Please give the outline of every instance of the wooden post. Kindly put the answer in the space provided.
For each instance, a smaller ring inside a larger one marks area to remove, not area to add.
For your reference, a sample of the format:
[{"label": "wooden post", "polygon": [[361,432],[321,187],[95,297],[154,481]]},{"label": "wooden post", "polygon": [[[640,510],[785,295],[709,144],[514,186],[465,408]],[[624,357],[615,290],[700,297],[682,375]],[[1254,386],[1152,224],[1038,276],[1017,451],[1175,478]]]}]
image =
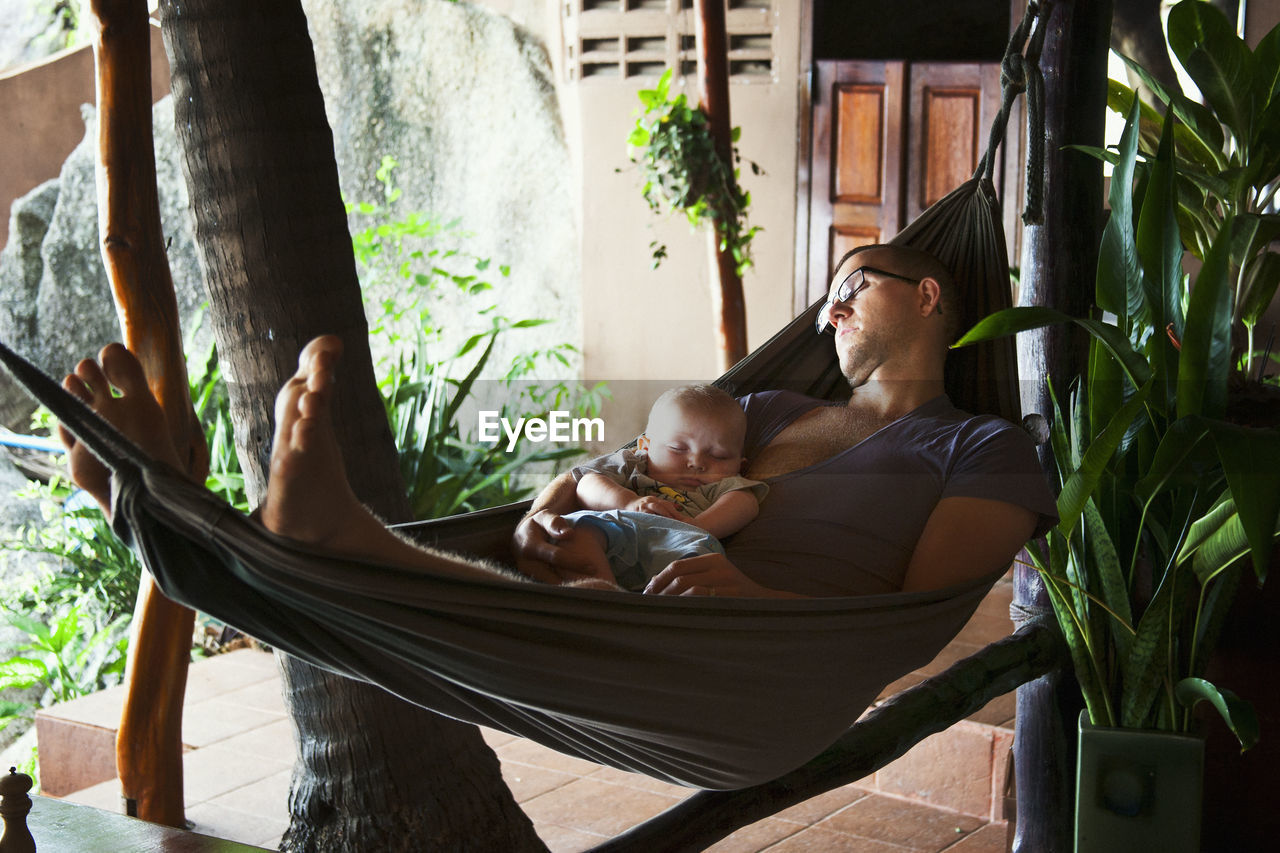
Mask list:
[{"label": "wooden post", "polygon": [[[1092,305],[1103,210],[1101,162],[1064,146],[1076,144],[1102,146],[1106,105],[1107,56],[1111,16],[1111,0],[1054,0],[1048,16],[1037,25],[1048,27],[1041,58],[1045,109],[1044,222],[1024,229],[1020,304],[1050,306],[1075,316],[1084,316]],[[1022,853],[1064,853],[1072,849],[1075,750],[1075,713],[1081,703],[1070,674],[1057,671],[1018,688],[1015,751],[1018,815],[1013,850]],[[1057,326],[1018,336],[1023,413],[1053,414],[1044,377],[1051,377],[1060,395],[1084,366],[1085,342],[1066,326]],[[1015,572],[1014,605],[1034,609],[1049,607],[1042,581],[1027,561],[1019,561]]]},{"label": "wooden post", "polygon": [[[700,106],[707,115],[716,147],[716,153],[729,169],[733,170],[728,72],[725,0],[695,0],[696,26],[695,32]],[[710,240],[712,306],[718,325],[718,340],[721,372],[725,372],[747,355],[745,309],[742,281],[731,251],[721,248],[719,238],[713,229]]]},{"label": "wooden post", "polygon": [[[208,459],[203,435],[191,405],[176,299],[165,253],[158,201],[151,118],[150,28],[146,0],[92,0],[99,128],[97,175],[101,251],[113,292],[126,346],[140,359],[152,390],[164,410],[175,445],[186,458],[189,473],[202,480],[207,473]],[[117,739],[117,765],[128,812],[149,821],[176,826],[184,825],[181,749],[181,719],[194,614],[160,595],[151,579],[144,575],[138,594],[126,678],[126,697]]]}]

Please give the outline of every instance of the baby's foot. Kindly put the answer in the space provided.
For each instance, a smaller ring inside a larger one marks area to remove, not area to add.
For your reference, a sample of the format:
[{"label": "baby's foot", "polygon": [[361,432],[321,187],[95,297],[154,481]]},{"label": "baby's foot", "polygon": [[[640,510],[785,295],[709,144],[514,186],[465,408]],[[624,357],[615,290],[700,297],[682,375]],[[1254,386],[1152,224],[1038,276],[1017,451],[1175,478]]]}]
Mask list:
[{"label": "baby's foot", "polygon": [[[140,363],[122,344],[112,343],[100,352],[98,361],[84,359],[63,381],[64,388],[83,401],[151,456],[181,470],[165,416],[148,385]],[[59,425],[59,437],[68,450],[70,471],[74,481],[92,495],[109,517],[110,509],[110,471],[64,427]]]},{"label": "baby's foot", "polygon": [[276,398],[275,417],[276,422],[267,492],[261,507],[260,520],[269,530],[296,540],[341,550],[359,551],[372,527],[382,528],[356,498],[348,482],[343,461],[331,420],[331,405],[337,365],[342,352],[342,342],[337,336],[324,336],[311,340],[300,354],[298,372],[284,384]]}]

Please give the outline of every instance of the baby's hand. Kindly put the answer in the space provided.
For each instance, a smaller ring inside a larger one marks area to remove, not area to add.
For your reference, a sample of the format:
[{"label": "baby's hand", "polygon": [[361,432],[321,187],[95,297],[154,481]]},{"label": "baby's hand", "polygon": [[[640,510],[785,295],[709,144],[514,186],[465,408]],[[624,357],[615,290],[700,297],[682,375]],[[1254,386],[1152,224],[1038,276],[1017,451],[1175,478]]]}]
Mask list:
[{"label": "baby's hand", "polygon": [[656,496],[642,496],[632,501],[622,508],[632,511],[653,514],[676,520],[684,520],[680,512],[671,502]]}]

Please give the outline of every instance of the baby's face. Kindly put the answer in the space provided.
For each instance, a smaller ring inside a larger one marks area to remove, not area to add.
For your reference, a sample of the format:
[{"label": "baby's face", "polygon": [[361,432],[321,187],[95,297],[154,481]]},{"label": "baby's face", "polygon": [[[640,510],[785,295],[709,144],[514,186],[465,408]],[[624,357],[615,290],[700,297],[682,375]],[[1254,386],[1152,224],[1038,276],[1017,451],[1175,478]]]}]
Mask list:
[{"label": "baby's face", "polygon": [[685,411],[677,404],[665,404],[651,412],[645,436],[641,439],[641,449],[648,452],[648,476],[660,482],[684,488],[694,488],[738,474],[744,461],[742,455],[745,427],[741,424],[728,422],[727,418],[699,411]]}]

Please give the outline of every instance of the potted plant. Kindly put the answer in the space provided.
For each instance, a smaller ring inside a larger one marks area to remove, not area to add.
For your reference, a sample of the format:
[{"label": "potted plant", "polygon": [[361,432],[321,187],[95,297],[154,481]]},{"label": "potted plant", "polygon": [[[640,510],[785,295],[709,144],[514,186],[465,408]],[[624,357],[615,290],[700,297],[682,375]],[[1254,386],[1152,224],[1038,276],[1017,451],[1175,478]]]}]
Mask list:
[{"label": "potted plant", "polygon": [[[1075,323],[1091,334],[1087,368],[1068,388],[1050,388],[1055,410],[1051,433],[1060,520],[1042,547],[1029,547],[1072,655],[1084,700],[1082,750],[1101,744],[1102,753],[1083,755],[1080,767],[1101,775],[1078,780],[1077,846],[1086,851],[1101,830],[1106,849],[1199,849],[1198,795],[1180,799],[1170,788],[1173,778],[1198,783],[1198,744],[1178,737],[1192,730],[1192,706],[1209,701],[1246,750],[1259,736],[1249,704],[1202,676],[1236,589],[1265,581],[1273,542],[1280,533],[1280,435],[1274,416],[1238,423],[1236,398],[1269,398],[1259,380],[1268,357],[1254,350],[1251,331],[1276,290],[1280,264],[1268,245],[1280,232],[1280,217],[1266,212],[1280,177],[1280,95],[1280,34],[1273,32],[1251,53],[1212,7],[1190,0],[1169,14],[1169,42],[1209,102],[1206,107],[1152,85],[1169,106],[1164,118],[1113,82],[1111,103],[1129,113],[1118,151],[1094,152],[1113,162],[1109,220],[1103,232],[1096,282],[1097,317],[1072,318],[1046,308],[1016,308],[990,316],[957,345],[1061,322]],[[1158,747],[1129,758],[1113,741],[1135,731],[1158,731],[1188,758],[1190,770],[1155,771]],[[1185,249],[1203,262],[1193,284],[1182,268]],[[1170,820],[1161,808],[1193,821],[1162,837],[1157,833]],[[1100,808],[1102,830],[1084,813]]]}]

